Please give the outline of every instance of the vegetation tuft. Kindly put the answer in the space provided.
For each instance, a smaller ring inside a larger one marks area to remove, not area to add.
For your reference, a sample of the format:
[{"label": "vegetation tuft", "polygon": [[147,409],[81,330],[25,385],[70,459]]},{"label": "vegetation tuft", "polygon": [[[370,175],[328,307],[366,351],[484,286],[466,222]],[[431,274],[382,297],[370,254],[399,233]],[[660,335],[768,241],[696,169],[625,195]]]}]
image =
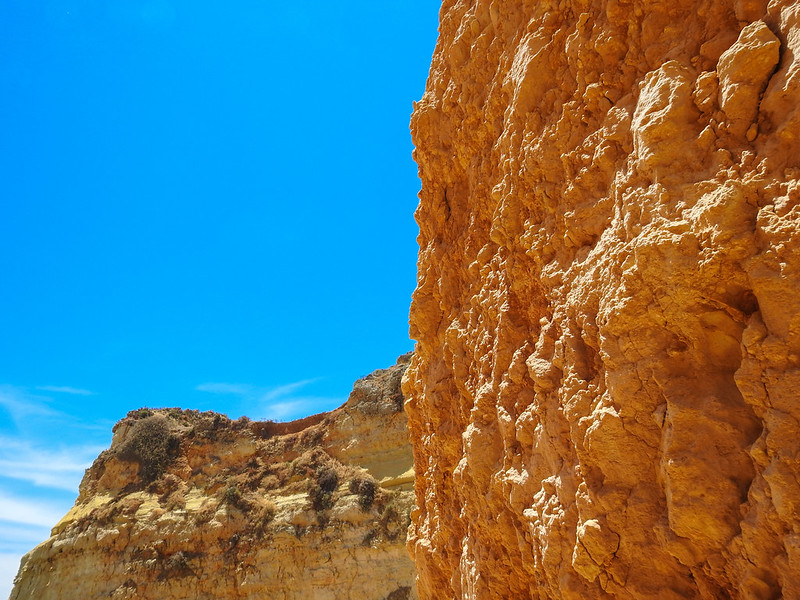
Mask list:
[{"label": "vegetation tuft", "polygon": [[178,551],[171,555],[162,559],[162,570],[159,576],[159,581],[170,578],[193,576],[197,577],[197,575],[191,567],[190,560],[193,555],[182,551]]},{"label": "vegetation tuft", "polygon": [[153,482],[161,476],[180,452],[180,440],[176,435],[171,434],[166,418],[159,415],[150,415],[135,422],[127,439],[118,451],[118,457],[122,460],[136,462],[141,466],[139,472],[142,480],[146,483]]},{"label": "vegetation tuft", "polygon": [[339,478],[337,472],[332,468],[327,467],[320,469],[317,473],[317,483],[323,491],[331,493],[336,490],[339,482]]},{"label": "vegetation tuft", "polygon": [[334,505],[333,494],[339,484],[339,478],[337,472],[333,469],[329,467],[324,467],[316,472],[316,481],[309,489],[309,495],[313,509],[318,512],[329,509]]},{"label": "vegetation tuft", "polygon": [[237,508],[245,512],[251,508],[250,502],[245,497],[237,485],[229,485],[224,492],[224,501],[228,504]]},{"label": "vegetation tuft", "polygon": [[375,480],[371,478],[355,478],[350,481],[349,486],[350,492],[358,496],[359,505],[363,511],[369,510],[374,503],[377,487]]}]

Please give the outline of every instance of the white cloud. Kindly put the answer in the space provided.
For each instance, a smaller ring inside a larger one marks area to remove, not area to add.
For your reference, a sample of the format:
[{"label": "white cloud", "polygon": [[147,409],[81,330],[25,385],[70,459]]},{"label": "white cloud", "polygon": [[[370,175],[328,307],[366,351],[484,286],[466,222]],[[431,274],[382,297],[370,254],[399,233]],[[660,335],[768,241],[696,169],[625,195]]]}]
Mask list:
[{"label": "white cloud", "polygon": [[278,421],[295,418],[299,415],[303,413],[304,407],[308,406],[308,402],[302,399],[286,402],[280,402],[268,404],[261,408],[261,413],[260,418]]},{"label": "white cloud", "polygon": [[318,379],[307,379],[272,387],[259,387],[248,384],[234,383],[205,383],[197,386],[195,390],[221,394],[239,395],[248,405],[248,411],[255,419],[266,419],[279,421],[300,418],[309,414],[336,407],[342,403],[341,399],[307,396],[295,396],[296,392]]},{"label": "white cloud", "polygon": [[314,379],[308,379],[275,387],[261,392],[259,395],[259,401],[266,403],[285,397],[313,382],[318,380]]},{"label": "white cloud", "polygon": [[8,598],[11,592],[13,580],[16,575],[20,565],[20,561],[22,554],[0,552],[0,598]]},{"label": "white cloud", "polygon": [[263,402],[266,402],[284,397],[317,380],[315,379],[308,379],[269,388],[258,387],[249,384],[233,383],[204,383],[196,386],[195,390],[218,394],[223,394],[238,395],[250,400],[257,399]]},{"label": "white cloud", "polygon": [[0,435],[0,476],[29,482],[41,486],[75,492],[85,471],[104,447],[99,445],[90,445],[72,446],[68,448],[50,449],[34,445],[28,441]]},{"label": "white cloud", "polygon": [[64,415],[48,406],[49,398],[29,393],[22,388],[9,385],[0,385],[0,407],[7,410],[16,424],[23,420],[38,417],[46,417],[50,418]]},{"label": "white cloud", "polygon": [[[106,438],[108,427],[96,421],[86,422],[76,415],[56,409],[54,399],[25,387],[0,384],[0,599],[9,597],[13,579],[19,567],[20,558],[28,551],[49,537],[50,530],[66,513],[74,501],[84,471],[103,448],[98,442]],[[37,391],[85,396],[92,392],[75,388],[48,386],[39,386]],[[80,429],[82,434],[76,443],[70,443],[71,435],[61,435],[63,431]]]},{"label": "white cloud", "polygon": [[0,492],[0,522],[29,525],[51,528],[60,521],[64,514],[63,508],[53,503],[47,503],[26,498],[16,498],[8,496]]},{"label": "white cloud", "polygon": [[[46,423],[50,425],[56,424],[60,428],[79,429],[107,433],[113,423],[99,420],[88,422],[83,421],[75,416],[52,407],[53,401],[51,397],[30,392],[28,388],[6,384],[0,384],[0,408],[8,412],[17,429],[21,431],[25,430],[29,437],[34,436],[36,430]],[[94,393],[87,390],[82,390],[75,388],[57,388],[62,390],[71,389],[71,394]],[[36,390],[55,389],[48,386],[38,386]]]},{"label": "white cloud", "polygon": [[88,390],[66,386],[37,386],[36,389],[39,390],[52,392],[59,393],[63,393],[75,395],[80,395],[85,396],[94,395],[93,392]]},{"label": "white cloud", "polygon": [[245,384],[215,383],[206,383],[198,385],[195,389],[198,391],[202,391],[217,394],[225,394],[246,396],[252,394],[254,390],[253,386]]},{"label": "white cloud", "polygon": [[0,553],[9,552],[22,553],[26,552],[48,538],[51,530],[54,523],[46,527],[21,524],[12,524],[0,522]]},{"label": "white cloud", "polygon": [[0,598],[8,598],[11,592],[13,580],[17,573],[22,556],[49,537],[51,528],[61,519],[68,509],[53,503],[48,503],[22,498],[11,497],[0,492],[0,542]]}]

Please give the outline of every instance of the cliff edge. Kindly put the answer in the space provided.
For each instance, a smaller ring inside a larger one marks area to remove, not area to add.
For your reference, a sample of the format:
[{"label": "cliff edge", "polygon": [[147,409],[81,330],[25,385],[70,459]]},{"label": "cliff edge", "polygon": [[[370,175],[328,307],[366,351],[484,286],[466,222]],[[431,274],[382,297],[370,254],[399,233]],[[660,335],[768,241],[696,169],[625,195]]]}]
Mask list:
[{"label": "cliff edge", "polygon": [[422,187],[417,217],[420,228],[419,275],[411,313],[412,336],[419,342],[404,384],[415,458],[417,503],[410,536],[421,598],[626,598],[800,598],[800,108],[800,4],[786,0],[602,0],[445,0],[427,89],[411,120]]},{"label": "cliff edge", "polygon": [[332,412],[289,423],[234,421],[216,413],[166,409],[133,411],[115,426],[112,444],[85,473],[75,505],[55,527],[50,538],[24,557],[10,600],[117,599],[191,600],[237,598],[415,600],[414,568],[405,548],[406,533],[413,497],[413,469],[399,382],[409,360],[406,354],[392,368],[377,371],[357,382],[346,404]]}]

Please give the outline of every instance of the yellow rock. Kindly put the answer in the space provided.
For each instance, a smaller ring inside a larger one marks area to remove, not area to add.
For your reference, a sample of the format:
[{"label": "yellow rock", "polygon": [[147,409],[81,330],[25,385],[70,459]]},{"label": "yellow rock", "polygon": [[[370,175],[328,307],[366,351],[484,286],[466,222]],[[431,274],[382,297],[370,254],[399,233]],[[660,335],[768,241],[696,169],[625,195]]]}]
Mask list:
[{"label": "yellow rock", "polygon": [[[50,600],[106,598],[125,599],[184,600],[238,598],[415,600],[414,568],[406,549],[406,532],[413,500],[411,447],[407,438],[400,383],[408,356],[396,365],[359,381],[346,405],[330,413],[291,423],[232,422],[222,415],[172,409],[134,411],[116,426],[112,444],[85,474],[77,503],[53,529],[51,538],[28,553],[23,559],[11,596],[11,600]],[[153,431],[145,451],[132,442]],[[156,474],[150,482],[143,474]]]}]

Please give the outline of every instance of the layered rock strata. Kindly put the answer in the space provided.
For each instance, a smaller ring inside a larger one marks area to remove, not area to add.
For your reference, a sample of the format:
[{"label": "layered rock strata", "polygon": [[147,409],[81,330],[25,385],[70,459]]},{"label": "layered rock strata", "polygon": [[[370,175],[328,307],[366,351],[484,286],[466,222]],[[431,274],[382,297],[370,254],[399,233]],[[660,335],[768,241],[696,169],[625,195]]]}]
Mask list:
[{"label": "layered rock strata", "polygon": [[112,444],[86,472],[75,506],[52,531],[52,537],[24,557],[10,600],[117,599],[339,599],[409,600],[416,598],[413,566],[405,547],[409,512],[413,501],[411,452],[399,383],[409,357],[405,355],[397,365],[359,380],[346,404],[333,412],[291,423],[232,421],[220,414],[168,409],[134,411],[115,426]]},{"label": "layered rock strata", "polygon": [[411,313],[411,331],[418,344],[404,384],[415,456],[417,503],[409,543],[418,570],[421,599],[596,598],[800,598],[800,104],[800,3],[784,0],[541,0],[445,0],[427,89],[411,120],[422,187],[417,217],[420,228],[419,276]]}]

